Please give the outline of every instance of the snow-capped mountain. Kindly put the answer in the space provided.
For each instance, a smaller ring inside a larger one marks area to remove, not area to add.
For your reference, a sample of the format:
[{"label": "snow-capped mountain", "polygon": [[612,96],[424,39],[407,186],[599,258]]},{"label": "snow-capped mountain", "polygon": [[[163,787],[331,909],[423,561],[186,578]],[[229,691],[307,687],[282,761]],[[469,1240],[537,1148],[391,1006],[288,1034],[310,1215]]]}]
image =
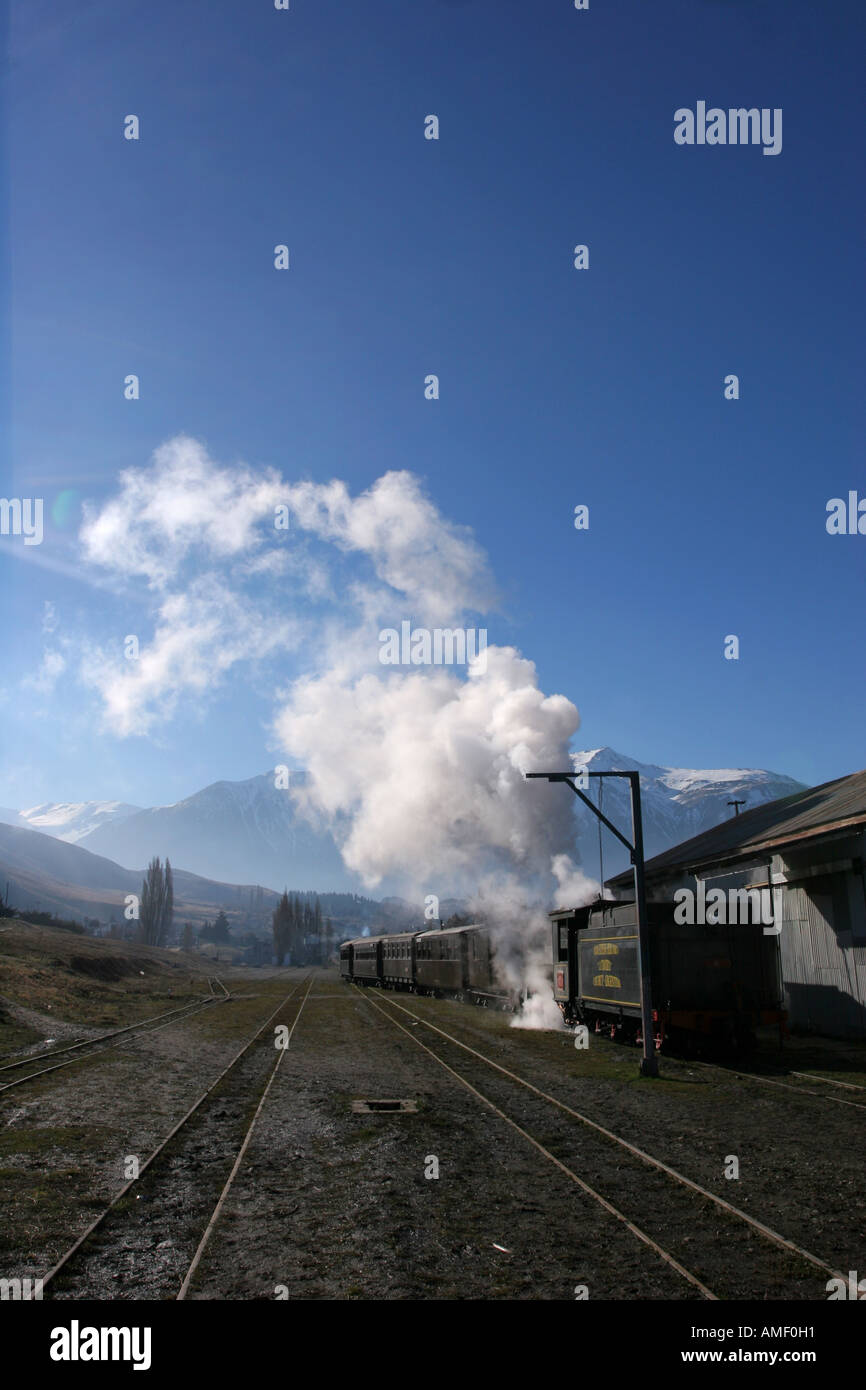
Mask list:
[{"label": "snow-capped mountain", "polygon": [[[145,810],[116,802],[41,805],[21,813],[9,812],[9,823],[42,831],[112,860],[126,869],[141,869],[153,855],[168,856],[176,867],[220,882],[257,883],[280,892],[284,886],[321,891],[364,892],[361,883],[344,866],[332,833],[312,826],[301,816],[289,791],[275,787],[273,771],[245,781],[219,781],[174,804]],[[591,771],[636,770],[640,772],[645,846],[648,858],[732,816],[728,801],[745,799],[745,809],[803,789],[794,779],[762,770],[725,769],[691,770],[640,763],[605,747],[573,754],[575,765],[585,764]],[[598,822],[575,798],[579,850],[585,872],[597,878],[599,871]],[[603,811],[628,834],[631,827],[627,784],[611,778],[603,783]],[[627,855],[607,830],[603,835],[605,879],[627,866]],[[597,800],[600,782],[592,780],[589,796]],[[550,795],[572,796],[566,789],[550,787]],[[304,782],[303,773],[292,773],[293,786]]]},{"label": "snow-capped mountain", "polygon": [[[735,812],[733,800],[745,801],[738,809],[743,811],[804,789],[804,784],[786,776],[760,769],[686,769],[644,764],[605,747],[573,753],[574,767],[585,766],[591,771],[639,771],[645,852],[646,859],[730,818]],[[601,808],[606,816],[630,838],[631,830],[629,787],[624,779],[591,779],[589,797]],[[577,803],[581,857],[585,871],[595,877],[599,875],[599,823],[586,808]],[[629,866],[628,854],[610,832],[602,830],[603,871],[605,879]]]},{"label": "snow-capped mountain", "polygon": [[[219,781],[174,804],[142,810],[123,817],[104,820],[78,841],[85,848],[130,868],[146,863],[154,854],[167,855],[173,863],[201,876],[234,882],[255,882],[279,891],[288,884],[300,889],[355,891],[360,882],[346,870],[331,833],[313,828],[297,811],[290,790],[276,787],[273,771],[239,782]],[[292,787],[303,783],[303,774],[292,773]]]},{"label": "snow-capped mountain", "polygon": [[17,819],[6,822],[46,833],[70,843],[77,843],[105,824],[119,820],[141,811],[142,807],[115,801],[106,802],[44,803],[17,813]]}]

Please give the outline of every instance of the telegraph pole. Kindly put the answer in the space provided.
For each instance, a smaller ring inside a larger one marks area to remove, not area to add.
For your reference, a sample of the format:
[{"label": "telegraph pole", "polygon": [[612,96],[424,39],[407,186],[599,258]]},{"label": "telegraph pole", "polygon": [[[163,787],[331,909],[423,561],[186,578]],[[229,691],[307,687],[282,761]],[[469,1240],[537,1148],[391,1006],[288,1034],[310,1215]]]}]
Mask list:
[{"label": "telegraph pole", "polygon": [[[633,870],[638,937],[638,953],[641,982],[641,1007],[643,1052],[640,1068],[640,1075],[658,1077],[658,1063],[655,1052],[652,1010],[649,939],[645,881],[645,868],[639,774],[635,771],[586,772],[568,773],[527,773],[524,777],[566,783],[602,823],[610,830],[629,852]],[[628,779],[631,795],[632,841],[627,839],[575,783],[574,777],[585,776],[596,778],[618,777]]]},{"label": "telegraph pole", "polygon": [[735,799],[727,802],[728,805],[734,807],[735,818],[739,813],[739,807],[747,803],[744,798],[739,800]]}]

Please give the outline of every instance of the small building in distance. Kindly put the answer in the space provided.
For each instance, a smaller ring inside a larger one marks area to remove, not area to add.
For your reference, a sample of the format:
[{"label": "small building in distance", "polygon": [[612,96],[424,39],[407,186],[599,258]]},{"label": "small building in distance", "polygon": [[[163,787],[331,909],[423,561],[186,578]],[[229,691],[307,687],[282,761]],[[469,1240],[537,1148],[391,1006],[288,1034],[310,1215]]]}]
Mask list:
[{"label": "small building in distance", "polygon": [[[703,895],[711,890],[764,889],[772,909],[785,1001],[791,1027],[836,1037],[865,1038],[866,1028],[866,770],[750,809],[650,859],[645,866],[648,901],[670,901],[679,888]],[[618,898],[633,898],[633,877],[630,869],[608,880],[607,887]],[[740,927],[744,930],[765,930],[760,924]]]}]

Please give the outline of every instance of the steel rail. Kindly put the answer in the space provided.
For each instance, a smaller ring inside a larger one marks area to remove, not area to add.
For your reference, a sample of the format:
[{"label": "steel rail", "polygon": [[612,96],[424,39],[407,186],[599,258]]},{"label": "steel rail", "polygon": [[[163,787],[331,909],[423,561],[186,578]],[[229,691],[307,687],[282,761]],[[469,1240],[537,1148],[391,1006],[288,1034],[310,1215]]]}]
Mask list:
[{"label": "steel rail", "polygon": [[[690,1058],[689,1065],[713,1069],[746,1081],[751,1081],[788,1090],[798,1095],[846,1106],[860,1110],[866,1110],[866,1103],[860,1103],[835,1096],[805,1089],[773,1078],[716,1063],[705,1062]],[[821,1077],[812,1077],[805,1073],[792,1072],[789,1074],[803,1077],[809,1080],[821,1081],[847,1087],[851,1083],[833,1082]],[[851,1085],[851,1089],[860,1090],[866,1089]]]},{"label": "steel rail", "polygon": [[271,1021],[291,1000],[302,986],[303,979],[277,1006],[251,1037],[175,1125],[140,1167],[137,1177],[124,1184],[107,1205],[62,1257],[42,1279],[43,1290],[57,1275],[90,1238],[120,1201],[131,1189],[167,1146],[173,1138],[193,1116],[212,1092],[252,1046]]},{"label": "steel rail", "polygon": [[858,1091],[866,1091],[866,1086],[859,1085],[842,1081],[832,1078],[792,1070],[789,1074],[801,1077],[811,1081],[819,1081],[824,1083]]},{"label": "steel rail", "polygon": [[100,1056],[107,1052],[123,1046],[128,1041],[135,1041],[137,1037],[144,1037],[192,1017],[199,1011],[208,1005],[219,1001],[217,997],[205,999],[174,1014],[156,1027],[146,1027],[147,1023],[151,1023],[155,1020],[148,1020],[134,1027],[147,1030],[135,1034],[130,1038],[125,1038],[89,1053],[84,1053],[51,1066],[43,1068],[0,1086],[0,1094],[6,1090],[23,1085],[41,1076],[91,1058]]},{"label": "steel rail", "polygon": [[711,1301],[718,1301],[717,1296],[646,1233],[632,1222],[611,1203],[576,1174],[459,1073],[451,1067],[430,1048],[364,991],[359,990],[363,997],[387,1019],[424,1051],[446,1071],[562,1172],[583,1191],[626,1227],[635,1237],[654,1251],[660,1258],[700,1291],[703,1297]]},{"label": "steel rail", "polygon": [[177,1295],[176,1302],[185,1300],[188,1289],[216,1224],[252,1137],[253,1131],[270,1089],[275,1079],[284,1055],[288,1048],[311,989],[314,977],[312,975],[288,1035],[285,1047],[280,1049],[273,1067],[241,1145],[228,1178],[224,1186]]},{"label": "steel rail", "polygon": [[30,1056],[0,1066],[0,1074],[25,1066],[36,1063],[91,1046],[136,1029],[144,1027],[161,1019],[172,1017],[191,1009],[213,1001],[211,996],[203,996],[175,1009],[144,1019],[122,1028],[81,1040],[69,1046]]},{"label": "steel rail", "polygon": [[512,1072],[433,1024],[393,1001],[389,1000],[394,1006],[418,1022],[474,1056],[484,1063],[620,1146],[649,1166],[664,1173],[670,1178],[715,1204],[719,1208],[743,1221],[769,1241],[795,1254],[835,1278],[845,1278],[839,1271],[771,1228],[687,1177],[672,1167],[643,1150]]}]

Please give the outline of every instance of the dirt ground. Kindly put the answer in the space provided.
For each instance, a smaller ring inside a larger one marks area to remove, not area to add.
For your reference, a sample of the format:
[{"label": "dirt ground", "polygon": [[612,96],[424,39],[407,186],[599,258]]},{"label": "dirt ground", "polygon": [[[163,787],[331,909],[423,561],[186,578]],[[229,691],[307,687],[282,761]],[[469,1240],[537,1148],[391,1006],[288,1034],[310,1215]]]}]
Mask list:
[{"label": "dirt ground", "polygon": [[[333,971],[317,971],[231,1191],[187,1296],[198,1299],[575,1299],[701,1300],[701,1290],[575,1182],[588,1184],[719,1298],[826,1299],[827,1271],[773,1245],[707,1199],[686,1189],[456,1045],[460,1041],[667,1164],[841,1272],[866,1266],[866,1205],[862,1193],[862,1132],[858,1093],[787,1075],[769,1052],[754,1064],[775,1086],[741,1073],[665,1057],[657,1082],[637,1077],[637,1052],[592,1037],[588,1051],[576,1051],[571,1033],[514,1029],[508,1016],[462,1004],[348,987]],[[43,1276],[125,1181],[130,1155],[143,1160],[288,994],[296,992],[276,1021],[295,1021],[309,972],[232,969],[222,974],[234,998],[0,1096],[1,1273],[6,1278]],[[271,1026],[218,1088],[45,1297],[116,1299],[174,1299],[276,1059]],[[864,1051],[825,1043],[792,1043],[785,1050],[783,1066],[866,1085]],[[32,1010],[24,1022],[35,1034],[49,1027],[58,1040],[91,1033],[93,1007],[72,1022]],[[406,1100],[407,1112],[356,1113],[358,1100]],[[135,1017],[165,1008],[156,995],[134,1000]]]}]

